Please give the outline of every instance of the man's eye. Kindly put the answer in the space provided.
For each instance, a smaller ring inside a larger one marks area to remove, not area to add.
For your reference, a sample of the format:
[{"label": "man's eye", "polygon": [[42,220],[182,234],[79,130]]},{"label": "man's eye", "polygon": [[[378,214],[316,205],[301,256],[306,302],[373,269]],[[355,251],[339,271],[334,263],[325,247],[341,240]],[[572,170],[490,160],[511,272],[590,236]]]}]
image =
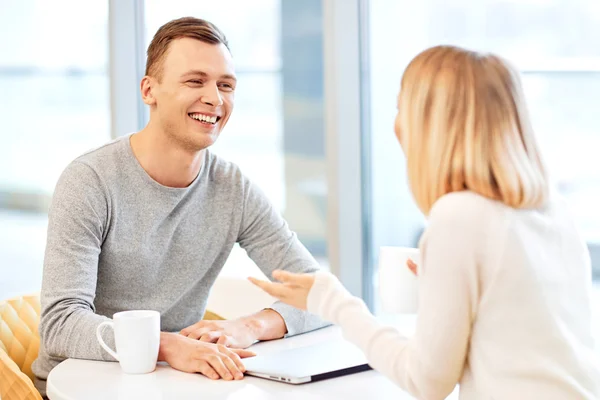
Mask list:
[{"label": "man's eye", "polygon": [[234,88],[233,85],[227,83],[223,83],[219,85],[221,86],[220,87],[225,90],[231,91],[235,89]]},{"label": "man's eye", "polygon": [[200,80],[189,80],[188,83],[198,84],[202,84],[203,82]]}]

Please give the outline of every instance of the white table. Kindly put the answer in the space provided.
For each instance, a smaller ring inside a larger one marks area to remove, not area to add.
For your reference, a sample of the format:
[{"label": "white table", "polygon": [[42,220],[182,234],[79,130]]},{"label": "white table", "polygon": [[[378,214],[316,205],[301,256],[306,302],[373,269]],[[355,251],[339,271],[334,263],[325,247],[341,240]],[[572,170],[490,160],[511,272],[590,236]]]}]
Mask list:
[{"label": "white table", "polygon": [[[119,364],[115,362],[108,362],[68,359],[52,370],[47,381],[47,393],[50,400],[143,399],[147,400],[224,399],[231,400],[278,399],[295,400],[328,399],[349,399],[408,400],[413,398],[376,371],[368,371],[328,380],[300,385],[291,385],[248,376],[240,381],[213,381],[201,375],[184,373],[173,369],[160,362],[155,372],[144,375],[128,375],[121,372]],[[342,337],[338,327],[330,327],[287,339],[258,343],[251,348],[260,355],[284,349],[302,347],[334,338]],[[404,321],[397,320],[394,325],[401,326],[411,322],[405,319]]]}]

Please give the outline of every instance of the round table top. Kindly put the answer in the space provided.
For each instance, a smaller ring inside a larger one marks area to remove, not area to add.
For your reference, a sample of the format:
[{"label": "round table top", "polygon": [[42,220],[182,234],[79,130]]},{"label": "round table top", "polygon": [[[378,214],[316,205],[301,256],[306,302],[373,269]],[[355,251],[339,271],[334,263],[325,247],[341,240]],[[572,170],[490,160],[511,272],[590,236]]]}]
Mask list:
[{"label": "round table top", "polygon": [[[68,359],[52,370],[47,380],[47,395],[51,400],[142,399],[146,400],[187,399],[226,399],[230,400],[277,399],[301,400],[314,399],[349,399],[408,400],[414,398],[376,371],[368,371],[327,380],[299,385],[294,385],[248,376],[239,381],[210,380],[201,375],[178,371],[163,363],[159,364],[153,373],[141,375],[129,375],[122,372],[117,362],[109,362]],[[339,327],[328,327],[313,332],[284,339],[258,343],[251,348],[259,354],[265,354],[291,348],[303,347],[335,338],[342,338]]]}]

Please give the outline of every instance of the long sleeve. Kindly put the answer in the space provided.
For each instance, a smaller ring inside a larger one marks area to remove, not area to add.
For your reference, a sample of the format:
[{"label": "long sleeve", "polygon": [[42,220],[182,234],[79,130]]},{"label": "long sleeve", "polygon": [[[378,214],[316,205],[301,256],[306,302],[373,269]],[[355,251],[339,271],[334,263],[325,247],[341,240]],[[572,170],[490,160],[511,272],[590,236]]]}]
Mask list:
[{"label": "long sleeve", "polygon": [[[245,179],[244,208],[238,243],[247,251],[249,256],[269,279],[272,279],[271,273],[276,269],[299,273],[310,273],[318,271],[319,267],[316,261],[298,239],[296,234],[290,230],[286,222],[274,208],[263,192],[249,181]],[[276,302],[270,307],[281,315],[285,321],[288,332],[286,337],[320,328],[326,325],[321,319],[314,315],[297,309],[281,302]]]},{"label": "long sleeve", "polygon": [[361,300],[350,295],[333,275],[319,271],[309,295],[308,309],[325,319],[341,326],[345,337],[362,349],[372,367],[387,376],[401,387],[420,399],[444,399],[451,393],[462,376],[467,352],[477,295],[476,256],[474,249],[477,243],[476,232],[465,228],[457,214],[432,215],[426,236],[422,242],[422,265],[419,270],[419,310],[414,338],[407,338],[393,328],[380,325]]},{"label": "long sleeve", "polygon": [[[93,170],[85,164],[74,162],[63,172],[57,184],[49,212],[48,236],[44,262],[43,281],[41,295],[42,311],[39,329],[43,348],[49,356],[57,358],[76,358],[96,360],[113,360],[111,356],[102,349],[96,338],[96,327],[109,318],[95,314],[94,301],[96,289],[99,256],[108,213],[107,197],[100,180]],[[103,333],[104,341],[114,349],[114,339],[111,331]]]}]

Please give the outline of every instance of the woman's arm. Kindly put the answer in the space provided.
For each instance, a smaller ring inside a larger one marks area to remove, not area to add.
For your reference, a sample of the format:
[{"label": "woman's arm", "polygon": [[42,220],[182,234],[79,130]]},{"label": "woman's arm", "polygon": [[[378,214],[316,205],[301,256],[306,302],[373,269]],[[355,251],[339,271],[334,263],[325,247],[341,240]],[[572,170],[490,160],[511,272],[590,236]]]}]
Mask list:
[{"label": "woman's arm", "polygon": [[464,218],[454,209],[432,215],[426,236],[421,245],[423,265],[419,269],[419,310],[414,338],[408,339],[393,328],[382,326],[368,310],[362,300],[351,295],[332,274],[321,272],[317,273],[307,301],[308,310],[342,327],[344,336],[363,350],[371,366],[417,397],[424,399],[443,399],[452,392],[462,375],[469,344],[470,335],[478,298],[478,283],[476,246],[480,241],[477,226],[469,226],[471,218]]}]

